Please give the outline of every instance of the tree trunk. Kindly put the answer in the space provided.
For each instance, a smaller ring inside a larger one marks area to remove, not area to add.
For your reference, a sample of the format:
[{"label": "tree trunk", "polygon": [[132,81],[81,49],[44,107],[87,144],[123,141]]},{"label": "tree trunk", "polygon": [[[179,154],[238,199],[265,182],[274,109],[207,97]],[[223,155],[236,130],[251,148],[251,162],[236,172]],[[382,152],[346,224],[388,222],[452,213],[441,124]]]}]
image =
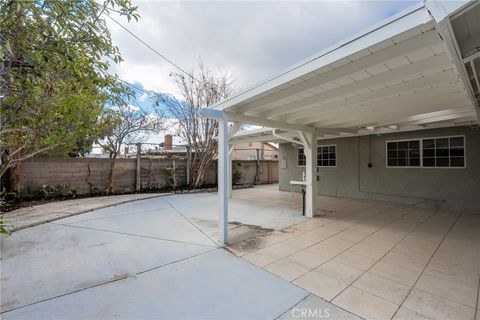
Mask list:
[{"label": "tree trunk", "polygon": [[194,188],[197,188],[204,184],[204,180],[205,172],[204,168],[201,166],[199,166],[196,172],[196,174],[194,182]]},{"label": "tree trunk", "polygon": [[213,161],[202,161],[199,163],[197,163],[194,178],[193,184],[194,188],[196,188],[200,187],[205,184],[205,177],[207,173],[212,162]]},{"label": "tree trunk", "polygon": [[109,163],[110,165],[108,177],[108,185],[106,191],[107,194],[111,193],[115,193],[114,182],[115,178],[114,171],[117,155],[116,153],[110,155],[110,159]]}]

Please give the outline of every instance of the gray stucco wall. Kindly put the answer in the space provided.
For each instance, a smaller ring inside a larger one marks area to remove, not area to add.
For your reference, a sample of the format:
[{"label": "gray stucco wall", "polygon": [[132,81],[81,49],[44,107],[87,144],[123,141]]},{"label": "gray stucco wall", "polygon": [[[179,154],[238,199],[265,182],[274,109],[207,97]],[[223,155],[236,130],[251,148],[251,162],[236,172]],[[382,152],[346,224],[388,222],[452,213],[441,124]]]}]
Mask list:
[{"label": "gray stucco wall", "polygon": [[[337,167],[318,167],[318,193],[323,195],[392,201],[448,210],[469,211],[480,213],[480,130],[475,131],[468,127],[452,127],[454,128],[435,129],[391,134],[319,140],[319,145],[335,144],[337,148]],[[423,138],[447,136],[465,135],[466,168],[386,168],[386,140]],[[287,168],[279,168],[279,189],[286,191],[299,191],[289,185],[290,180],[300,180],[305,167],[297,167],[297,159],[296,147],[290,143],[280,144],[279,157],[285,156],[287,160]],[[372,162],[372,168],[368,167],[368,162]]]}]

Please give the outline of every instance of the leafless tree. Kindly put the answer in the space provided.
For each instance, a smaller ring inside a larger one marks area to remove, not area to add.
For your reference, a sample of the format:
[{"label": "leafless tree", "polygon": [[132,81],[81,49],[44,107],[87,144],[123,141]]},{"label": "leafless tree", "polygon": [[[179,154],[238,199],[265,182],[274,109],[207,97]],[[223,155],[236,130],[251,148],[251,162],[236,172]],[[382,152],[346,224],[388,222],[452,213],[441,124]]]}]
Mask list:
[{"label": "leafless tree", "polygon": [[231,86],[232,82],[227,74],[219,72],[214,72],[205,66],[200,58],[197,65],[189,72],[193,77],[179,73],[171,73],[182,99],[168,95],[164,95],[159,98],[158,105],[165,108],[168,116],[176,118],[179,122],[177,134],[192,148],[192,168],[192,187],[198,187],[204,184],[206,174],[217,154],[217,145],[218,125],[217,121],[207,118],[203,118],[198,114],[201,108],[208,107],[228,97],[231,93]]},{"label": "leafless tree", "polygon": [[130,105],[124,105],[124,106],[112,108],[107,111],[104,116],[112,123],[111,128],[104,136],[101,140],[97,141],[100,146],[109,153],[109,157],[110,163],[106,193],[115,193],[114,182],[115,175],[114,174],[116,160],[121,152],[122,145],[137,143],[143,141],[149,134],[160,131],[163,127],[163,121],[158,115],[150,114],[146,112],[138,107]]}]

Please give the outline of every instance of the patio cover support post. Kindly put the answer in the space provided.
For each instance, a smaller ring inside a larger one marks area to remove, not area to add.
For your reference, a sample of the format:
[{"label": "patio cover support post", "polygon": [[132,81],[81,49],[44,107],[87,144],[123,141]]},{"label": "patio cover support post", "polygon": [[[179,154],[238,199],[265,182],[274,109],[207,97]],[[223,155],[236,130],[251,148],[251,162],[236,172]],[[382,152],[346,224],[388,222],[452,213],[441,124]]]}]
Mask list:
[{"label": "patio cover support post", "polygon": [[229,185],[230,183],[228,167],[230,163],[229,158],[229,146],[228,142],[229,140],[228,121],[223,118],[219,118],[218,121],[219,126],[218,135],[218,187],[219,209],[219,226],[218,241],[223,244],[228,244],[228,211]]},{"label": "patio cover support post", "polygon": [[308,217],[312,217],[316,214],[317,204],[316,206],[317,190],[317,138],[316,133],[304,132],[300,135],[306,140],[304,146],[304,152],[306,159],[306,182],[305,215]]},{"label": "patio cover support post", "polygon": [[229,144],[229,163],[228,167],[229,173],[229,198],[232,198],[233,180],[232,177],[232,173],[233,167],[232,169],[233,163],[232,158],[234,148],[234,144]]},{"label": "patio cover support post", "polygon": [[[234,148],[234,144],[233,143],[229,143],[229,148],[228,152],[229,158],[229,164],[228,168],[229,172],[228,171],[229,177],[229,198],[233,197],[232,196],[233,183],[232,174],[232,157]],[[228,136],[228,140],[230,141],[234,135],[241,127],[242,123],[240,122],[234,122],[232,127],[229,129]]]}]

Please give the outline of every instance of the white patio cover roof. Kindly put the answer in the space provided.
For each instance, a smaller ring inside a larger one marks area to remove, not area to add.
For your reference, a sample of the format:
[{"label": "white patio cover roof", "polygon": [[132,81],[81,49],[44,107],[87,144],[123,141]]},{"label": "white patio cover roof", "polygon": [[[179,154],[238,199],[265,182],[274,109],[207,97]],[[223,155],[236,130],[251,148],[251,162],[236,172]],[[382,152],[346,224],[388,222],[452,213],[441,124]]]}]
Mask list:
[{"label": "white patio cover roof", "polygon": [[[480,75],[480,2],[426,0],[425,4],[418,5],[361,34],[305,60],[274,77],[200,112],[202,116],[219,119],[218,152],[219,242],[228,244],[228,203],[231,175],[230,153],[233,149],[232,144],[249,141],[286,141],[303,145],[306,160],[304,185],[305,191],[305,215],[312,218],[317,212],[316,197],[317,193],[316,170],[317,139],[345,136],[393,132],[462,125],[475,125],[479,123]],[[237,132],[242,124],[260,125],[264,128],[246,132]],[[229,129],[228,121],[236,122]]]},{"label": "white patio cover roof", "polygon": [[[449,43],[439,25],[450,16],[443,11],[442,22],[435,20],[438,3],[436,1],[434,10],[429,10],[428,2],[414,7],[393,17],[387,21],[295,65],[283,72],[211,107],[222,112],[228,120],[293,131],[315,130],[320,138],[413,130],[440,127],[478,124],[479,119],[476,111],[475,94],[470,86],[470,80],[463,69],[463,58],[453,50],[457,43]],[[262,129],[249,133],[267,138],[277,140],[272,134],[272,129]],[[237,133],[232,140],[247,140],[248,133]],[[466,1],[454,4],[458,10]]]}]

